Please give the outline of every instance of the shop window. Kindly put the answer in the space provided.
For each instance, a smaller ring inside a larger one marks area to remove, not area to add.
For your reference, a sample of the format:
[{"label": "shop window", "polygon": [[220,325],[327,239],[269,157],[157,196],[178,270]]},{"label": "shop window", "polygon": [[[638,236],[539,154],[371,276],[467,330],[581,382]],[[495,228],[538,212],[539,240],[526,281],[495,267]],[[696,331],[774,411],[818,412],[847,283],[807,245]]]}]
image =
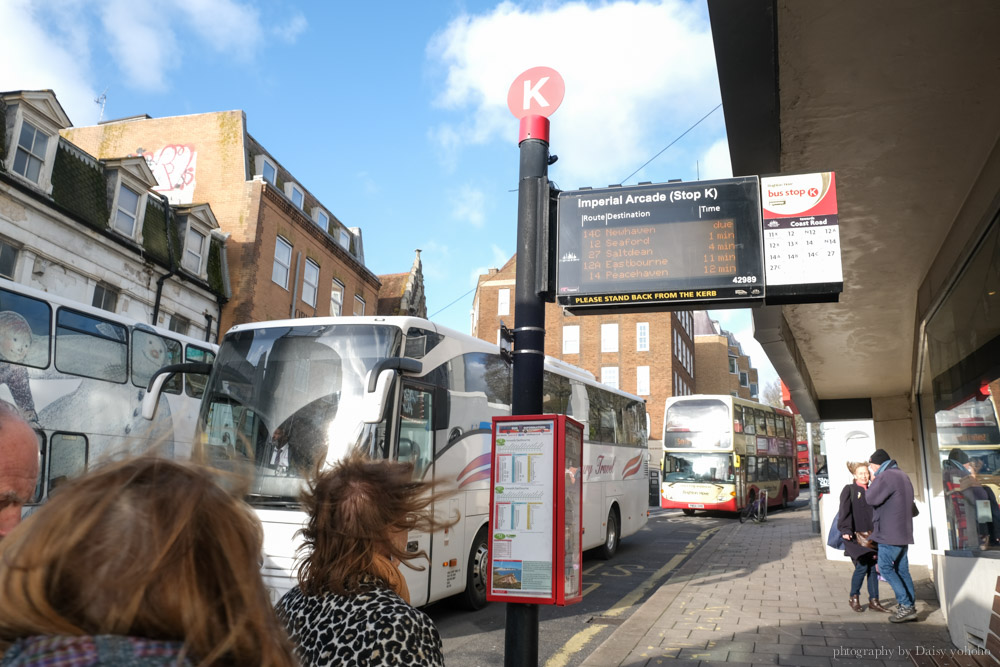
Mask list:
[{"label": "shop window", "polygon": [[1000,314],[1000,221],[994,220],[992,226],[938,308],[928,320],[925,330],[920,402],[925,436],[932,464],[932,490],[944,498],[944,526],[940,525],[938,515],[931,514],[940,548],[973,555],[992,550],[1000,552],[1000,509],[996,500],[1000,494]]}]

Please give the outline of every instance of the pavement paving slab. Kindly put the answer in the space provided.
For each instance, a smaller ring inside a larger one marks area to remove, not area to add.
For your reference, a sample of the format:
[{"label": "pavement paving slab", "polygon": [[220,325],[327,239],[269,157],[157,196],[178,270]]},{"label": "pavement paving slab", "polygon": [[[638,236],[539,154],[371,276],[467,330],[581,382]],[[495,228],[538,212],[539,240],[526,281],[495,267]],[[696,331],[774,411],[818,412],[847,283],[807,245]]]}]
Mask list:
[{"label": "pavement paving slab", "polygon": [[[771,513],[764,524],[731,522],[710,538],[581,664],[585,667],[711,666],[768,665],[879,667],[911,665],[907,652],[917,649],[954,649],[927,567],[910,565],[917,595],[918,623],[890,624],[889,615],[872,611],[854,612],[847,604],[852,565],[827,559],[821,537],[813,533],[809,506]],[[880,582],[880,598],[885,607],[894,606],[894,596],[888,583]]]}]

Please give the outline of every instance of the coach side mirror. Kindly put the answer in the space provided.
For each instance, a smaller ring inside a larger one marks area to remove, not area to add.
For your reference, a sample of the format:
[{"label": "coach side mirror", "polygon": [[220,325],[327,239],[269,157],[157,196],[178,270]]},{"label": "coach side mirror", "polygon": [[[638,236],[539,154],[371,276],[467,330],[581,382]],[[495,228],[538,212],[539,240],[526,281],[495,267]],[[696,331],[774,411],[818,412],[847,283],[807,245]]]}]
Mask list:
[{"label": "coach side mirror", "polygon": [[380,360],[368,373],[366,379],[366,390],[362,400],[360,420],[364,423],[374,424],[381,422],[384,418],[388,398],[397,372],[418,373],[422,370],[422,364],[418,361],[406,358],[396,357]]},{"label": "coach side mirror", "polygon": [[209,375],[212,369],[212,363],[191,362],[187,363],[169,365],[162,367],[153,373],[142,399],[141,409],[142,417],[147,420],[153,420],[163,385],[177,373]]}]

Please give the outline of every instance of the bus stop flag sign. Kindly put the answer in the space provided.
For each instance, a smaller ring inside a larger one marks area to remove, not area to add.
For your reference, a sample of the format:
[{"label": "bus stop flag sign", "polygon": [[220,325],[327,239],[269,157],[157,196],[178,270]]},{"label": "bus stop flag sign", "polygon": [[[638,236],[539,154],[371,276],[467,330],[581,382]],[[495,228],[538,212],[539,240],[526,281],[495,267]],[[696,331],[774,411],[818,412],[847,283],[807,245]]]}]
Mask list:
[{"label": "bus stop flag sign", "polygon": [[540,66],[529,69],[518,76],[510,86],[507,99],[508,107],[514,116],[520,120],[519,142],[532,138],[548,142],[548,117],[561,105],[565,92],[565,84],[560,74],[552,68]]}]

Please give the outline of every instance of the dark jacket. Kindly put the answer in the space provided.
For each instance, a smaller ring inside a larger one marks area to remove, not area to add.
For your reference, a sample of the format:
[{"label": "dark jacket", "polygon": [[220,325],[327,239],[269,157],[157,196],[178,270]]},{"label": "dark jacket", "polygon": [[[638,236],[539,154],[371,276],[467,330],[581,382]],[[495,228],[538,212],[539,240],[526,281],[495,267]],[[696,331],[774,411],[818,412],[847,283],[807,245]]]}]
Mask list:
[{"label": "dark jacket", "polygon": [[108,635],[95,636],[36,636],[17,640],[7,651],[0,662],[5,667],[42,667],[50,665],[69,667],[97,665],[128,667],[168,667],[191,666],[192,662],[185,658],[181,659],[183,642]]},{"label": "dark jacket", "polygon": [[912,485],[906,473],[899,469],[895,461],[891,460],[884,463],[876,474],[867,491],[866,500],[873,509],[874,531],[870,538],[879,543],[898,546],[913,544],[913,521],[914,493]]},{"label": "dark jacket", "polygon": [[[843,488],[840,499],[838,530],[841,535],[848,534],[853,536],[855,532],[873,531],[873,511],[866,499],[866,489],[853,482]],[[861,547],[852,536],[852,540],[844,540],[844,551],[856,564],[860,558],[876,553],[873,549]]]}]

